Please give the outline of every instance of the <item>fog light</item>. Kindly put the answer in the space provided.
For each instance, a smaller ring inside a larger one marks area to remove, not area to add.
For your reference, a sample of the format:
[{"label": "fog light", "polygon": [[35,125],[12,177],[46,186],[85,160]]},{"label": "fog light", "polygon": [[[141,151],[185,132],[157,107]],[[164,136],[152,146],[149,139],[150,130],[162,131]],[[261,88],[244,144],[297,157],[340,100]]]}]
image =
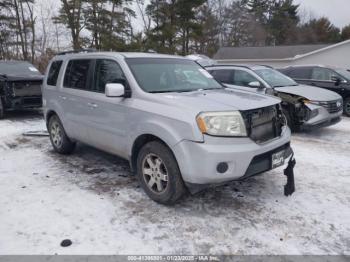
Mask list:
[{"label": "fog light", "polygon": [[218,164],[217,167],[217,172],[221,174],[225,173],[225,171],[226,173],[229,167],[227,163],[226,162],[222,162]]}]

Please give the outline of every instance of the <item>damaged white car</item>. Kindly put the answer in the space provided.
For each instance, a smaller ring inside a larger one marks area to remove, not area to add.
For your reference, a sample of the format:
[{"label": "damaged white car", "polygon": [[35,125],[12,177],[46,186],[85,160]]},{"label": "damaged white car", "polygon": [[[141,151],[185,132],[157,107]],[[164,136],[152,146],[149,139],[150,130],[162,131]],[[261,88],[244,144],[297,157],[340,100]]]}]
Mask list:
[{"label": "damaged white car", "polygon": [[341,96],[334,92],[316,87],[298,84],[294,80],[271,68],[266,66],[224,65],[213,65],[205,68],[213,75],[215,79],[226,85],[227,87],[270,94],[280,97],[282,101],[283,110],[290,128],[295,131],[302,130],[306,130],[324,127],[336,124],[341,121],[341,117],[343,113],[343,100]]}]

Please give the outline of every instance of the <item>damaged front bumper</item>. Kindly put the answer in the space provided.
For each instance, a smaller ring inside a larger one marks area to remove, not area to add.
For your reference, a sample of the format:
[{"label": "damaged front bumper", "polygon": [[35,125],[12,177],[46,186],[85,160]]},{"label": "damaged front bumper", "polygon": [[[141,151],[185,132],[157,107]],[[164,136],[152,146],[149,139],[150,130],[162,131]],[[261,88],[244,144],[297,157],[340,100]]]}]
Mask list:
[{"label": "damaged front bumper", "polygon": [[311,118],[303,123],[301,126],[302,131],[303,130],[311,130],[329,126],[334,125],[340,122],[342,114],[343,114],[342,105],[341,106],[340,105],[338,110],[335,110],[330,112],[330,109],[326,107],[309,103],[304,105],[310,110]]},{"label": "damaged front bumper", "polygon": [[287,177],[287,184],[284,191],[286,196],[291,195],[295,191],[294,180],[294,175],[293,171],[295,163],[293,165],[294,157],[294,153],[289,142],[287,144],[259,155],[255,156],[250,162],[244,176],[240,177],[236,179],[232,179],[228,181],[217,183],[200,184],[196,183],[185,182],[189,190],[193,195],[208,188],[216,187],[224,185],[234,181],[243,181],[251,177],[259,175],[271,170],[275,168],[273,166],[272,159],[274,154],[278,154],[278,152],[283,152],[283,162],[280,167],[284,169],[284,173]]}]

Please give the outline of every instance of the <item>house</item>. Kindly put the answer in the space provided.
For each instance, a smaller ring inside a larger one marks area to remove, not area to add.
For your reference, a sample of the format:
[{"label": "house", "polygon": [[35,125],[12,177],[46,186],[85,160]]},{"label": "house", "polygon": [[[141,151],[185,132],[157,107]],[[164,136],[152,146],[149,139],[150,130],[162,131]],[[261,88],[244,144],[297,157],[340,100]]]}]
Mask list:
[{"label": "house", "polygon": [[278,68],[293,65],[309,65],[318,64],[341,67],[343,68],[350,69],[350,40],[349,40],[335,44],[329,45],[307,45],[285,46],[248,47],[226,47],[220,48],[218,52],[215,54],[214,59],[220,64],[256,64],[267,65]]}]

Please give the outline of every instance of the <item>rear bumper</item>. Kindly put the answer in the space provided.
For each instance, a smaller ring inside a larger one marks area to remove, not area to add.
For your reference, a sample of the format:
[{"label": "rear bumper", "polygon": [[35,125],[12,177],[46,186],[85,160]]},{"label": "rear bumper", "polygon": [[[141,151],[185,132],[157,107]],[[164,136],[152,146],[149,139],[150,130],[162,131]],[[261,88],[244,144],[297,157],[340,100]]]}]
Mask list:
[{"label": "rear bumper", "polygon": [[[190,141],[182,141],[173,148],[174,153],[184,180],[189,185],[201,185],[206,188],[209,185],[216,185],[235,180],[243,179],[247,177],[265,172],[271,169],[271,157],[274,152],[285,150],[285,158],[289,157],[292,153],[290,146],[290,132],[289,128],[284,127],[281,137],[263,144],[257,144],[249,138],[231,138],[205,137],[205,143],[198,143]],[[218,165],[221,163],[227,163],[227,170],[223,173],[218,171]]]}]

